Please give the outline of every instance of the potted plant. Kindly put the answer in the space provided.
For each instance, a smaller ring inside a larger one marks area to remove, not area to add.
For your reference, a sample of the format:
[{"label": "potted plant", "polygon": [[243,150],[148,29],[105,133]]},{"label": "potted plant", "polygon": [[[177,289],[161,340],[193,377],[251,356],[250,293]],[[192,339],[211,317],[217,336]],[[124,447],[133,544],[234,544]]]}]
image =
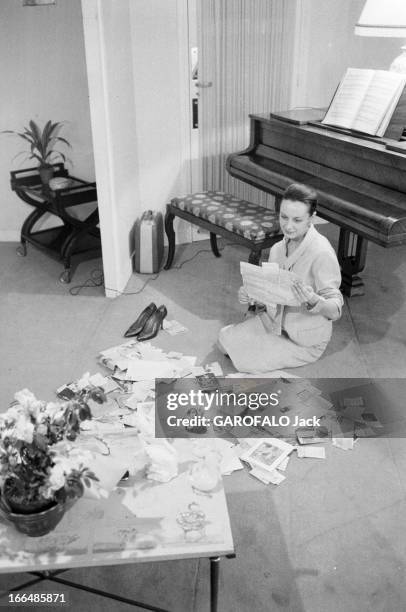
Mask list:
[{"label": "potted plant", "polygon": [[62,126],[62,122],[53,122],[49,119],[42,130],[34,120],[30,120],[28,127],[24,127],[22,132],[10,130],[5,130],[1,133],[14,134],[29,143],[30,152],[21,151],[18,155],[25,154],[30,159],[35,159],[39,162],[38,170],[43,184],[48,184],[53,175],[53,168],[52,164],[58,160],[66,161],[66,156],[60,151],[55,148],[60,142],[65,145],[71,147],[70,143],[64,138],[58,135]]},{"label": "potted plant", "polygon": [[17,529],[31,536],[43,535],[53,529],[63,516],[65,511],[83,494],[85,486],[90,486],[92,480],[98,480],[85,464],[89,459],[89,455],[72,444],[79,432],[81,421],[91,418],[91,413],[87,402],[89,397],[100,403],[106,400],[101,388],[83,390],[73,400],[65,402],[45,402],[37,400],[31,392],[25,389],[15,394],[15,401],[5,413],[0,415],[0,509],[4,517],[14,523]]}]

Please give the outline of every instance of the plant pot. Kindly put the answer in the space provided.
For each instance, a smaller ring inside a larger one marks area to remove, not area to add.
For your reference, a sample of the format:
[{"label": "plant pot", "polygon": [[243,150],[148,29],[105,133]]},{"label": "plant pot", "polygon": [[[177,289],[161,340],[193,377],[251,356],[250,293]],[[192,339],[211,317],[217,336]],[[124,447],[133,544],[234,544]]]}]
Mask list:
[{"label": "plant pot", "polygon": [[62,502],[53,502],[44,509],[31,512],[27,512],[26,508],[24,512],[19,512],[11,511],[6,505],[0,497],[0,516],[13,524],[18,531],[32,537],[36,537],[45,535],[53,530],[62,519],[66,511],[73,505],[70,499],[70,503]]},{"label": "plant pot", "polygon": [[48,185],[53,176],[54,170],[52,166],[40,166],[38,170],[41,180],[41,181],[44,185]]},{"label": "plant pot", "polygon": [[13,498],[5,497],[7,504],[12,512],[18,514],[34,514],[48,509],[55,505],[55,502],[51,501],[45,501],[43,500],[27,503],[15,501]]}]

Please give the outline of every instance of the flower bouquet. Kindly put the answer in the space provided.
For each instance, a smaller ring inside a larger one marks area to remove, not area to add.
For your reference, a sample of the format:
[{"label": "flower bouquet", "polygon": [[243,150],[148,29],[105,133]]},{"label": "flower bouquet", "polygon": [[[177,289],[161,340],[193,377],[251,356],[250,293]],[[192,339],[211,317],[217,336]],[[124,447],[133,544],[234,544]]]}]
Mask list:
[{"label": "flower bouquet", "polygon": [[70,444],[78,435],[81,421],[91,418],[91,412],[87,402],[89,398],[101,404],[105,399],[103,391],[99,388],[81,390],[70,402],[46,402],[37,400],[31,392],[25,389],[15,394],[15,400],[8,410],[0,416],[0,510],[4,517],[14,523],[17,529],[31,536],[43,535],[53,529],[62,518],[66,510],[83,494],[85,486],[90,486],[92,480],[98,480],[83,462],[88,458],[84,452]]}]

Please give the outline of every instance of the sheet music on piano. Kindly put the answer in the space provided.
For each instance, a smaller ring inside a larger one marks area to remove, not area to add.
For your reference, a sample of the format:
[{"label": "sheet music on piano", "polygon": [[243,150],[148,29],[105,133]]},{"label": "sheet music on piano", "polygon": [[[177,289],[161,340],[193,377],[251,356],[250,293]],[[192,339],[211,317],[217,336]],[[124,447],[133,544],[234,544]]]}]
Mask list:
[{"label": "sheet music on piano", "polygon": [[406,75],[382,70],[348,68],[342,80],[339,85],[322,123],[349,129],[380,137],[384,135],[404,89],[406,81]]}]

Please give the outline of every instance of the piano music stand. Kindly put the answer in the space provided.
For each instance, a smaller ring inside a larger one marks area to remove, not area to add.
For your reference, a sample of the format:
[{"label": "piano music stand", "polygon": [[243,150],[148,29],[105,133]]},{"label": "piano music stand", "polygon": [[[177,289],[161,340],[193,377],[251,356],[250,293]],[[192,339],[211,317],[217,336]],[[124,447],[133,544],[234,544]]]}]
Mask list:
[{"label": "piano music stand", "polygon": [[[314,124],[319,127],[354,136],[379,143],[385,143],[393,141],[398,142],[402,139],[403,133],[406,127],[406,86],[405,86],[393,113],[385,133],[382,137],[376,136],[337,126],[325,124],[322,123],[325,113],[320,116],[322,117],[310,118],[307,122],[304,120],[299,124]],[[322,111],[324,109],[313,109]],[[276,118],[278,116],[270,114]]]},{"label": "piano music stand", "polygon": [[401,140],[404,130],[406,126],[406,87],[405,87],[400,97],[397,105],[393,113],[387,129],[383,137],[385,139],[395,140],[397,141]]}]

